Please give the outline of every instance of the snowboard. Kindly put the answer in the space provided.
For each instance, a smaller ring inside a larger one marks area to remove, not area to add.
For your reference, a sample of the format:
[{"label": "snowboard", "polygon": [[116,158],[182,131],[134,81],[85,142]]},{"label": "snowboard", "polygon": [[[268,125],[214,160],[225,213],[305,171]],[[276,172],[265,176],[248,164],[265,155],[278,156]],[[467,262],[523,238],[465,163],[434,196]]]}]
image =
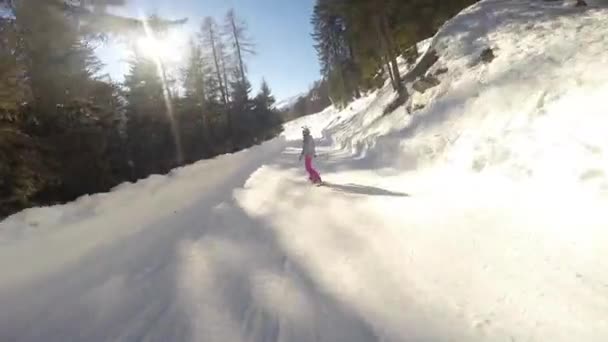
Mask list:
[{"label": "snowboard", "polygon": [[317,186],[326,186],[328,183],[321,180],[321,182],[313,182],[312,179],[309,178],[308,180],[311,185],[319,187]]}]

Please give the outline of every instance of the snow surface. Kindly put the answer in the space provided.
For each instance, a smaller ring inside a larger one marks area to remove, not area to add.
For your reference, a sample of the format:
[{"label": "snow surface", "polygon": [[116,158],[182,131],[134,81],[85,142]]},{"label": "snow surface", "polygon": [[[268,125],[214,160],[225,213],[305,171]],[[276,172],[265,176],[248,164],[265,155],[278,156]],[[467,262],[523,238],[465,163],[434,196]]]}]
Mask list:
[{"label": "snow surface", "polygon": [[[540,6],[541,1],[487,0],[469,8],[448,23],[425,46],[436,50],[441,59],[429,72],[448,67],[438,87],[412,97],[412,106],[425,106],[409,116],[403,106],[387,116],[381,113],[394,96],[389,86],[356,101],[341,112],[334,108],[288,123],[283,137],[241,152],[198,163],[133,184],[124,184],[110,193],[84,197],[69,205],[26,210],[0,223],[0,341],[584,341],[608,340],[608,231],[608,137],[608,103],[604,99],[608,90],[607,9],[601,7],[582,9]],[[320,188],[309,186],[299,161],[300,126],[307,125],[318,140],[320,157],[315,161],[329,186]],[[477,63],[478,55],[489,45],[498,57],[491,64]]]}]

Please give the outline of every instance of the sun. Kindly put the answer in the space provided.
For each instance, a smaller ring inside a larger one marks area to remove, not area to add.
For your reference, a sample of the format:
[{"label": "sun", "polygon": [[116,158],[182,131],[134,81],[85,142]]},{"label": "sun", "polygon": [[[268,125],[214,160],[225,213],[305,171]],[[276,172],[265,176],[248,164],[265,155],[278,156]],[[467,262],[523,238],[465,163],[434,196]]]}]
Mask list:
[{"label": "sun", "polygon": [[171,48],[167,42],[163,39],[158,39],[154,37],[148,36],[143,36],[138,39],[136,43],[138,51],[148,58],[158,59],[165,60],[170,56],[170,52]]},{"label": "sun", "polygon": [[174,32],[163,36],[162,38],[147,34],[140,37],[136,40],[136,47],[138,52],[149,58],[159,60],[163,62],[179,62],[183,57],[184,46],[185,42],[184,43],[183,35],[178,32]]}]

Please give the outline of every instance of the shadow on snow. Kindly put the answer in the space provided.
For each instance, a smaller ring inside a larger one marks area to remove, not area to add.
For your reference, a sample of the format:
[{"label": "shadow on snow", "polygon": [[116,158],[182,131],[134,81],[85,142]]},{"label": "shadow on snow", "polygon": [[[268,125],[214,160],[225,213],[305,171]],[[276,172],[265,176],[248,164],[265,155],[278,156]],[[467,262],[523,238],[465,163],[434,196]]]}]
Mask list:
[{"label": "shadow on snow", "polygon": [[328,187],[335,191],[359,195],[376,196],[399,197],[410,197],[409,194],[399,192],[395,192],[388,190],[371,186],[362,185],[349,183],[350,184],[338,184],[329,182],[325,182],[324,186]]}]

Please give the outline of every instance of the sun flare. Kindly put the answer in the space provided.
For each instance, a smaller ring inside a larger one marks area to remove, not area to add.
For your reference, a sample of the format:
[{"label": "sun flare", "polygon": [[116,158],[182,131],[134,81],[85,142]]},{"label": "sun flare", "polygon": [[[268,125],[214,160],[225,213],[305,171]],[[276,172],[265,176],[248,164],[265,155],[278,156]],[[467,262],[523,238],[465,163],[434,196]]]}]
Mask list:
[{"label": "sun flare", "polygon": [[137,40],[137,48],[139,52],[150,58],[159,58],[164,60],[171,56],[170,52],[171,48],[166,40],[153,37],[144,36]]},{"label": "sun flare", "polygon": [[180,32],[172,32],[159,38],[152,34],[147,34],[140,37],[136,40],[136,47],[138,52],[149,58],[158,59],[166,63],[177,62],[182,60],[185,42],[185,35]]}]

